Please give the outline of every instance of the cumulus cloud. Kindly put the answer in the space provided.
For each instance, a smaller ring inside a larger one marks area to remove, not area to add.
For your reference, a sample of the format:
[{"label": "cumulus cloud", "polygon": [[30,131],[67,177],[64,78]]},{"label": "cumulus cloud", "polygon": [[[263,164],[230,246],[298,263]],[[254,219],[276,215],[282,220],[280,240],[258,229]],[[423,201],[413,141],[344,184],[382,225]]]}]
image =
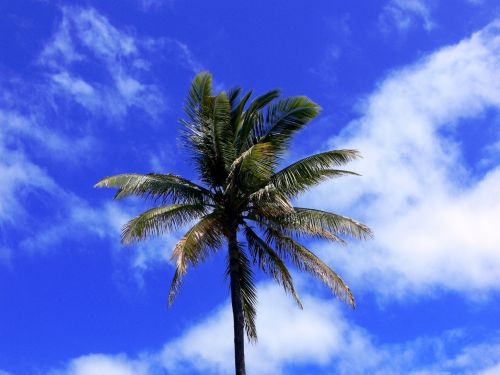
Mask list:
[{"label": "cumulus cloud", "polygon": [[51,372],[49,375],[62,375],[66,374],[77,375],[145,375],[149,374],[147,362],[138,360],[129,360],[125,355],[109,356],[98,354],[92,354],[77,358],[71,361],[65,369]]},{"label": "cumulus cloud", "polygon": [[[272,284],[261,284],[259,288],[259,306],[257,322],[259,341],[257,345],[246,344],[246,357],[248,372],[252,374],[303,374],[314,365],[313,373],[332,374],[445,374],[493,373],[499,365],[500,340],[498,335],[494,335],[484,342],[470,343],[465,331],[450,331],[436,337],[421,337],[411,341],[388,344],[381,343],[350,319],[351,311],[335,302],[325,300],[312,294],[303,294],[304,310],[300,310],[290,298],[284,294],[280,287]],[[57,372],[57,375],[68,374],[92,375],[106,373],[135,374],[230,374],[234,372],[231,307],[227,302],[210,316],[191,327],[179,337],[170,341],[160,350],[155,353],[142,354],[137,357],[94,355],[80,357],[72,361],[65,371]],[[450,350],[449,346],[459,346],[457,350]]]},{"label": "cumulus cloud", "polygon": [[358,148],[365,158],[351,165],[351,169],[361,173],[363,177],[340,180],[320,186],[304,198],[306,204],[349,213],[368,222],[377,235],[374,241],[350,247],[349,251],[335,252],[323,246],[322,254],[343,270],[346,278],[358,282],[361,287],[392,295],[408,291],[423,292],[433,287],[464,291],[486,291],[500,288],[500,277],[497,271],[500,267],[500,235],[496,227],[500,219],[500,159],[491,153],[491,148],[499,142],[500,131],[493,129],[494,136],[480,139],[479,143],[471,145],[478,154],[488,151],[489,161],[488,165],[470,163],[464,148],[467,138],[461,135],[466,127],[474,127],[473,132],[486,134],[488,128],[499,124],[484,122],[485,112],[500,110],[500,23],[496,22],[455,45],[441,49],[413,66],[391,73],[365,101],[361,118],[353,122],[339,135],[330,139],[330,146],[336,148]]},{"label": "cumulus cloud", "polygon": [[[293,301],[285,296],[280,288],[273,285],[267,285],[259,288],[259,305],[257,321],[259,340],[258,345],[247,345],[246,356],[250,373],[261,374],[279,374],[288,365],[298,366],[309,363],[326,364],[330,361],[332,354],[336,352],[348,351],[354,347],[361,347],[365,345],[364,338],[360,331],[352,330],[337,306],[321,299],[308,295],[303,298],[305,309],[301,311]],[[190,373],[194,370],[198,373],[231,374],[234,368],[233,351],[232,334],[232,313],[229,305],[226,305],[212,316],[189,330],[181,337],[167,344],[162,352],[162,364],[173,373]]]},{"label": "cumulus cloud", "polygon": [[384,8],[379,18],[379,24],[383,31],[388,31],[391,29],[395,28],[400,31],[405,31],[417,25],[421,24],[426,31],[431,31],[435,26],[431,16],[431,12],[428,3],[423,0],[390,0]]},{"label": "cumulus cloud", "polygon": [[[425,374],[447,373],[463,374],[481,370],[489,371],[499,365],[500,341],[498,336],[494,336],[486,343],[471,344],[463,331],[450,331],[436,337],[418,337],[414,340],[384,345],[362,328],[351,321],[350,315],[354,313],[337,303],[306,293],[303,298],[304,309],[300,310],[288,296],[277,285],[265,284],[259,287],[259,301],[257,322],[259,341],[257,345],[246,345],[246,355],[248,371],[255,374],[277,374],[304,373],[307,366],[316,366],[316,373],[331,374]],[[166,344],[161,353],[160,362],[169,372],[179,374],[230,374],[234,371],[233,352],[232,333],[231,305],[227,304],[210,317],[191,328],[180,337]],[[457,345],[461,348],[454,352],[448,348]]]}]

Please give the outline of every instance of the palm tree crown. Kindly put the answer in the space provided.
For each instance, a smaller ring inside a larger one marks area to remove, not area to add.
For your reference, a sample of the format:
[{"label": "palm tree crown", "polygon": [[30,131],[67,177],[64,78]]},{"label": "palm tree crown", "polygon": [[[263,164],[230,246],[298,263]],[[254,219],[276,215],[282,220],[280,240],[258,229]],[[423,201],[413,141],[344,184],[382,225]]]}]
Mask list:
[{"label": "palm tree crown", "polygon": [[[359,157],[357,150],[333,150],[309,156],[277,171],[292,136],[319,114],[320,107],[305,96],[279,98],[279,90],[272,90],[250,101],[251,91],[241,96],[241,89],[237,88],[215,95],[212,90],[212,76],[204,72],[197,75],[192,82],[185,107],[186,119],[182,120],[183,125],[182,140],[192,156],[201,183],[197,183],[173,174],[122,174],[104,178],[95,186],[117,188],[116,199],[134,195],[150,199],[162,205],[146,211],[129,221],[123,228],[122,239],[125,244],[144,239],[151,235],[159,235],[186,225],[192,225],[176,245],[172,254],[176,267],[168,298],[169,304],[173,301],[189,266],[194,266],[222,248],[225,243],[229,246],[227,273],[231,280],[231,292],[235,328],[236,374],[244,374],[243,326],[249,340],[256,340],[256,293],[252,265],[256,265],[273,278],[302,306],[295,289],[291,275],[285,263],[289,262],[319,278],[339,298],[354,306],[354,298],[349,288],[337,274],[311,251],[299,242],[301,238],[313,237],[343,243],[345,234],[362,240],[372,235],[368,226],[347,217],[324,211],[293,206],[292,199],[302,192],[326,179],[357,174],[337,167]],[[242,243],[237,236],[246,239]]]}]

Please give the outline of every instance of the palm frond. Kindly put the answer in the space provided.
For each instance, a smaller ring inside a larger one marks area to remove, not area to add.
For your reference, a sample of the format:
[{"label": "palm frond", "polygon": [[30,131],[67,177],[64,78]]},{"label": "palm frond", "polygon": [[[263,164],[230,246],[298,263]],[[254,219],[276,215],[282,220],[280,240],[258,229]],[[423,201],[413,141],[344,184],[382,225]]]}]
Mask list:
[{"label": "palm frond", "polygon": [[270,227],[280,231],[289,236],[294,237],[310,237],[329,240],[343,245],[347,243],[340,237],[323,227],[309,224],[298,223],[288,219],[288,215],[293,214],[293,208],[292,206],[290,212],[285,214],[281,213],[275,215],[271,215],[267,212],[261,209],[257,210],[255,209],[245,217],[253,221],[264,230],[268,227]]},{"label": "palm frond", "polygon": [[247,102],[252,94],[251,90],[244,95],[236,106],[232,105],[235,103],[232,103],[231,121],[232,127],[234,134],[234,141],[236,145],[237,139],[239,133],[242,126],[242,121],[244,113],[244,109]]},{"label": "palm frond", "polygon": [[226,122],[227,113],[230,112],[230,105],[226,94],[219,94],[216,98],[212,93],[212,76],[208,73],[204,72],[197,75],[192,82],[188,95],[187,102],[185,109],[188,119],[182,119],[181,121],[184,125],[181,138],[184,144],[189,150],[202,180],[211,186],[217,185],[224,181],[226,175],[226,171],[224,167],[221,168],[221,160],[219,152],[217,139],[220,129],[225,129],[222,125],[217,131],[217,123],[222,120],[215,118],[214,113],[218,115],[223,114],[224,118],[221,122]]},{"label": "palm frond", "polygon": [[254,263],[257,263],[262,270],[276,280],[283,287],[286,292],[291,294],[300,308],[303,308],[302,304],[294,286],[292,277],[279,255],[263,240],[247,225],[245,225],[245,236],[251,253],[254,259]]},{"label": "palm frond", "polygon": [[248,199],[249,201],[249,213],[254,213],[259,216],[261,215],[267,218],[272,217],[282,217],[287,215],[293,213],[293,207],[291,202],[286,195],[283,194],[272,185],[267,185],[265,188],[261,189],[256,192],[251,194]]},{"label": "palm frond", "polygon": [[289,222],[293,226],[301,227],[322,228],[335,234],[347,235],[357,239],[367,239],[372,237],[373,233],[366,225],[348,217],[325,211],[313,209],[294,207],[294,212],[282,220]]},{"label": "palm frond", "polygon": [[202,103],[204,98],[212,96],[212,75],[208,72],[201,72],[195,76],[191,83],[187,98],[187,102],[184,108],[185,112],[192,121],[197,121],[199,118]]},{"label": "palm frond", "polygon": [[[257,342],[257,333],[255,321],[256,317],[257,293],[254,281],[254,277],[250,262],[243,249],[239,243],[238,261],[239,275],[239,283],[243,308],[244,324],[248,339],[252,342]],[[229,261],[226,275],[229,275],[230,270]]]},{"label": "palm frond", "polygon": [[186,273],[186,269],[183,270],[178,264],[174,273],[174,274],[170,287],[168,297],[168,305],[171,306],[180,289],[182,282],[182,278],[185,273]]},{"label": "palm frond", "polygon": [[223,241],[223,235],[222,228],[215,213],[211,213],[201,218],[193,227],[191,227],[188,231],[177,243],[172,254],[172,258],[176,263],[176,274],[174,278],[175,283],[171,287],[169,295],[169,303],[171,303],[175,297],[175,294],[182,277],[186,272],[189,264],[195,266],[200,262],[206,259],[210,253],[220,247]]},{"label": "palm frond", "polygon": [[230,169],[230,173],[228,177],[229,183],[234,184],[239,184],[241,190],[245,190],[253,186],[262,184],[262,181],[268,181],[276,164],[271,144],[267,143],[260,143],[253,146],[249,149],[241,154],[233,163]]},{"label": "palm frond", "polygon": [[304,96],[298,96],[294,97],[290,97],[268,104],[265,121],[266,127],[260,128],[254,127],[254,137],[259,142],[271,142],[277,152],[282,152],[287,146],[293,134],[302,128],[311,120],[317,116],[320,110],[319,106],[308,98]]},{"label": "palm frond", "polygon": [[216,96],[213,102],[213,111],[212,115],[214,138],[214,144],[216,153],[217,161],[221,169],[225,169],[227,171],[236,157],[236,151],[233,142],[233,131],[230,124],[231,114],[231,109],[229,100],[226,94],[223,92]]},{"label": "palm frond", "polygon": [[241,87],[236,87],[238,86],[231,88],[227,93],[228,98],[231,105],[231,108],[233,108],[233,105],[240,94],[242,90]]},{"label": "palm frond", "polygon": [[207,213],[208,207],[198,204],[172,204],[172,205],[156,207],[146,211],[137,216],[124,225],[122,232],[122,243],[129,244],[133,242],[142,240],[151,235],[157,236],[163,234],[168,231],[175,230]]},{"label": "palm frond", "polygon": [[274,244],[277,250],[285,256],[289,257],[292,261],[300,270],[304,270],[319,278],[341,300],[349,303],[354,309],[355,303],[354,298],[350,289],[337,273],[336,273],[318,257],[312,252],[298,242],[282,233],[272,228],[268,228],[265,234],[268,242]]},{"label": "palm frond", "polygon": [[345,175],[358,175],[357,173],[349,171],[330,168],[334,165],[342,165],[360,156],[356,150],[333,150],[313,155],[300,160],[286,167],[272,176],[270,182],[280,191],[289,196],[294,196],[319,183],[329,178],[338,177]]},{"label": "palm frond", "polygon": [[213,201],[213,194],[208,190],[182,177],[171,174],[164,174],[151,173],[147,174],[122,174],[106,177],[95,184],[95,187],[110,187],[119,188],[114,199],[121,199],[133,195],[142,197],[148,199],[158,199],[164,203],[170,200],[174,203],[178,202],[207,204]]},{"label": "palm frond", "polygon": [[249,105],[243,116],[241,127],[237,135],[239,140],[240,149],[240,151],[243,151],[250,147],[254,144],[251,138],[254,133],[260,133],[261,129],[264,124],[264,118],[260,110],[270,103],[280,95],[280,91],[275,89],[276,90],[271,90],[264,94],[254,99]]}]

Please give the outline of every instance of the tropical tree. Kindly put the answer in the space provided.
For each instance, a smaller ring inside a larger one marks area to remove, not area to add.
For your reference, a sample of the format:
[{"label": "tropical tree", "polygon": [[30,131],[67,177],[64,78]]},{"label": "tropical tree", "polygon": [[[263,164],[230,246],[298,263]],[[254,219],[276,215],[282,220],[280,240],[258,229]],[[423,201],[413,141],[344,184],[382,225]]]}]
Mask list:
[{"label": "tropical tree", "polygon": [[194,182],[175,174],[123,174],[107,177],[98,182],[95,186],[117,188],[116,199],[137,195],[160,204],[131,219],[123,228],[122,241],[127,244],[190,225],[190,230],[177,242],[172,254],[176,266],[168,298],[169,305],[173,301],[189,266],[194,267],[227,245],[227,266],[226,273],[229,277],[234,326],[235,366],[237,375],[245,374],[244,345],[244,331],[251,342],[258,340],[255,323],[257,297],[252,266],[256,266],[273,278],[302,306],[286,263],[290,263],[320,279],[339,298],[354,307],[355,303],[350,289],[340,277],[316,255],[298,241],[303,238],[312,237],[343,243],[345,235],[360,239],[371,237],[371,231],[366,225],[347,217],[324,211],[293,206],[292,200],[300,193],[327,179],[357,174],[337,167],[359,157],[359,152],[350,149],[326,151],[304,158],[278,170],[293,135],[319,114],[320,107],[305,96],[280,98],[279,90],[272,90],[250,101],[252,91],[242,95],[239,87],[213,94],[211,73],[204,72],[197,75],[192,82],[187,98],[181,139],[192,157],[200,182]]}]

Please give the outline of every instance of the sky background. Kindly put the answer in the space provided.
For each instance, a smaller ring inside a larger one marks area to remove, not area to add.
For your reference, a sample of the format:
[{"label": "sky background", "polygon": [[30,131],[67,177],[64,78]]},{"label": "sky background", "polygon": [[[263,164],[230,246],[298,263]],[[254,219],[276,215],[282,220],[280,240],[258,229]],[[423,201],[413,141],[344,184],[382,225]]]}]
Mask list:
[{"label": "sky background", "polygon": [[127,172],[171,172],[194,178],[192,166],[178,141],[179,118],[190,81],[198,71],[211,70],[219,91],[238,85],[257,94],[278,86],[285,95],[307,95],[323,107],[321,115],[296,137],[286,161],[333,148],[358,148],[365,157],[348,166],[364,176],[340,179],[322,185],[301,197],[298,203],[350,215],[367,223],[375,231],[375,239],[340,247],[320,242],[308,244],[350,284],[357,299],[356,311],[334,299],[320,283],[294,272],[305,310],[299,310],[291,299],[259,273],[258,345],[247,345],[247,365],[249,374],[500,374],[500,4],[488,0],[276,1],[196,1],[164,0],[52,1],[0,1],[0,375],[84,375],[231,374],[233,370],[233,338],[223,251],[188,274],[175,304],[167,310],[167,290],[174,271],[169,256],[180,232],[127,248],[120,244],[120,226],[148,205],[138,200],[112,202],[113,192],[91,188],[103,176]]}]

